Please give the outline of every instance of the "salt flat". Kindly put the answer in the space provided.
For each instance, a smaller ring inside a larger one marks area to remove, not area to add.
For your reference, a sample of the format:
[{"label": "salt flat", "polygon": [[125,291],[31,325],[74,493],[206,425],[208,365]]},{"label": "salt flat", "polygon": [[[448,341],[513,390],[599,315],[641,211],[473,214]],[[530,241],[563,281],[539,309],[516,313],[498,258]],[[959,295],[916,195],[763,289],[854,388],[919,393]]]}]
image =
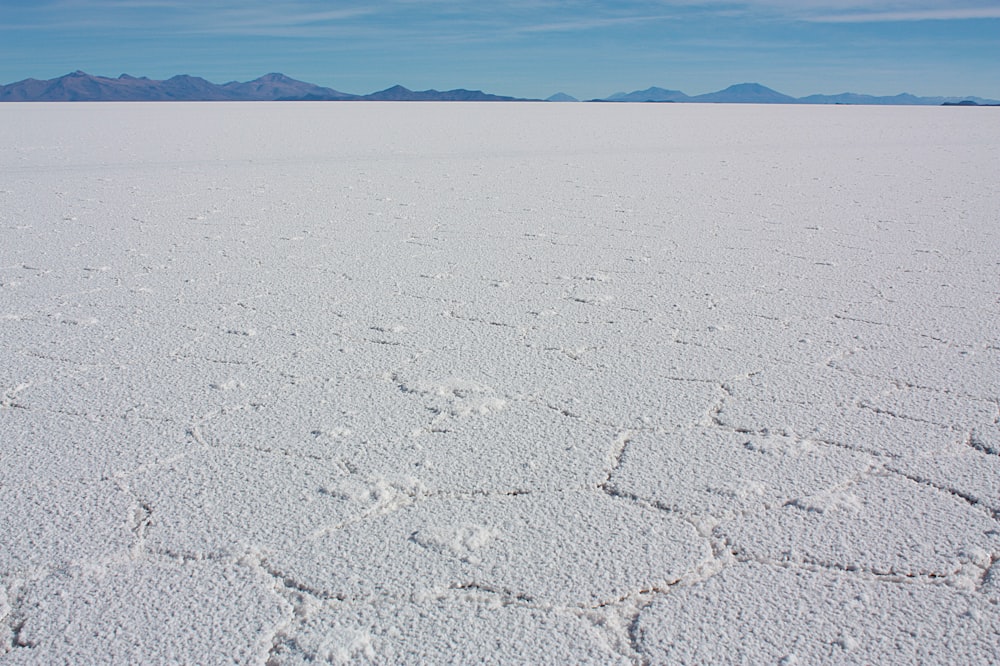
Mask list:
[{"label": "salt flat", "polygon": [[0,663],[756,663],[998,663],[1000,659],[1000,119],[993,109],[670,105],[193,103],[0,105]]}]

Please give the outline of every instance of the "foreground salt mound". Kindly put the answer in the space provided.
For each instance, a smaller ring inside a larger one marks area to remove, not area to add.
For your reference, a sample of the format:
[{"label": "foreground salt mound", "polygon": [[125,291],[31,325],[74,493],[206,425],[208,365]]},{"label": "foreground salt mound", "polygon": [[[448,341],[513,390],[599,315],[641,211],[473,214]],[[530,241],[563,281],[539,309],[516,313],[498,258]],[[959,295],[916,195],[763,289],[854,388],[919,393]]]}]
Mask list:
[{"label": "foreground salt mound", "polygon": [[[656,600],[640,614],[636,627],[636,639],[643,654],[653,663],[762,663],[785,664],[957,663],[992,663],[996,657],[996,638],[1000,633],[1000,619],[995,606],[976,594],[961,592],[944,585],[903,584],[818,569],[798,569],[762,564],[745,564],[732,567],[700,585],[684,588]],[[728,602],[733,598],[745,600],[737,606]]]}]

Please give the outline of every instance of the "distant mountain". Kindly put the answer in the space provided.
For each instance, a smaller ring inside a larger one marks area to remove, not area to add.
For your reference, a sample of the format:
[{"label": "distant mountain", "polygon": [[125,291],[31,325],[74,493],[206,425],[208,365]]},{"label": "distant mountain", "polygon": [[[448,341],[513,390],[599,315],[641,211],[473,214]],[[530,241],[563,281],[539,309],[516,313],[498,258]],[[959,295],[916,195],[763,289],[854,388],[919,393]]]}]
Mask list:
[{"label": "distant mountain", "polygon": [[996,103],[982,103],[978,102],[973,99],[963,99],[962,101],[954,102],[949,101],[942,104],[942,106],[1000,106],[1000,102]]},{"label": "distant mountain", "polygon": [[0,101],[325,101],[338,100],[417,101],[512,101],[518,98],[488,94],[481,91],[460,89],[445,91],[430,90],[412,91],[399,85],[368,95],[359,96],[296,80],[279,73],[271,73],[249,82],[233,81],[219,85],[198,77],[179,75],[163,81],[135,77],[123,74],[117,78],[94,76],[78,71],[55,79],[44,81],[29,79],[0,87]]},{"label": "distant mountain", "polygon": [[166,100],[189,96],[196,89],[207,99],[227,99],[225,94],[212,88],[208,82],[194,77],[176,77],[166,82],[134,77],[124,74],[116,79],[91,76],[79,70],[58,78],[44,81],[29,79],[0,87],[0,101],[84,101],[110,99],[133,101],[152,99]]},{"label": "distant mountain", "polygon": [[340,92],[335,90],[296,80],[279,73],[270,73],[252,81],[242,83],[233,81],[225,84],[221,87],[237,95],[242,99],[295,100],[344,100],[357,98],[358,96]]},{"label": "distant mountain", "polygon": [[894,96],[876,96],[846,92],[833,95],[817,94],[799,98],[799,103],[810,104],[847,104],[870,105],[912,105],[921,104],[920,98],[906,93]]},{"label": "distant mountain", "polygon": [[0,101],[261,101],[291,98],[352,99],[356,97],[327,88],[295,80],[281,74],[269,74],[249,82],[232,82],[220,85],[198,77],[179,75],[163,81],[123,74],[116,78],[89,75],[80,70],[55,79],[44,81],[29,79],[0,87]]},{"label": "distant mountain", "polygon": [[691,97],[682,92],[653,87],[629,93],[616,93],[608,97],[593,101],[616,102],[644,102],[665,101],[709,103],[833,104],[880,105],[928,105],[997,106],[1000,102],[973,96],[965,97],[920,97],[905,93],[893,96],[874,96],[848,92],[835,95],[812,95],[800,98],[795,98],[776,91],[757,83],[745,83],[732,86],[721,91]]},{"label": "distant mountain", "polygon": [[956,105],[960,102],[969,101],[973,102],[977,105],[996,105],[996,101],[975,97],[920,97],[905,93],[893,96],[875,96],[852,93],[843,93],[835,95],[815,95],[799,98],[798,102],[808,104],[833,104],[888,105]]},{"label": "distant mountain", "polygon": [[656,87],[651,87],[644,90],[627,93],[620,92],[612,95],[601,101],[622,102],[683,102],[692,100],[689,96],[680,91],[672,90]]},{"label": "distant mountain", "polygon": [[689,99],[695,102],[726,103],[780,104],[796,103],[796,99],[757,83],[744,83],[731,86],[721,91],[695,96]]},{"label": "distant mountain", "polygon": [[[157,80],[123,74],[116,78],[90,75],[80,70],[49,80],[28,79],[0,86],[0,102],[49,101],[343,101],[358,100],[381,101],[539,101],[485,93],[479,90],[458,89],[445,91],[429,90],[413,91],[399,85],[366,95],[355,95],[293,79],[279,73],[270,73],[251,81],[216,84],[196,76],[178,75],[165,80]],[[919,97],[905,93],[893,96],[874,96],[847,92],[834,95],[816,95],[794,98],[757,83],[741,83],[719,91],[691,97],[680,91],[654,87],[627,93],[623,92],[592,101],[615,102],[682,102],[705,103],[909,105],[998,106],[1000,101],[972,96],[964,97]],[[578,101],[565,93],[557,93],[545,101]]]},{"label": "distant mountain", "polygon": [[488,94],[478,90],[472,90],[458,89],[446,91],[429,90],[419,91],[412,91],[400,85],[395,85],[387,89],[359,97],[360,99],[374,101],[516,101],[518,98]]}]

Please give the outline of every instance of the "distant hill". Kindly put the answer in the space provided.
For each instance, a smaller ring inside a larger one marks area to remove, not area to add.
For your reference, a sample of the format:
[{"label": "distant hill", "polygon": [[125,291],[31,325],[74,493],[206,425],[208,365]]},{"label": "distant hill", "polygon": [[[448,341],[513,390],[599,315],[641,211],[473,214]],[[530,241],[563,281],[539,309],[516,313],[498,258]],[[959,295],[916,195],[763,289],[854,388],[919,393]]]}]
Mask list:
[{"label": "distant hill", "polygon": [[743,83],[731,86],[721,91],[695,96],[689,99],[695,102],[728,103],[781,104],[796,103],[795,98],[778,92],[758,83]]},{"label": "distant hill", "polygon": [[575,102],[579,101],[578,99],[565,93],[558,92],[545,99],[544,101],[553,102]]},{"label": "distant hill", "polygon": [[942,104],[942,106],[970,106],[974,107],[979,106],[1000,106],[1000,103],[983,103],[975,101],[975,99],[966,99],[957,102],[947,101]]},{"label": "distant hill", "polygon": [[731,86],[721,91],[694,96],[689,96],[682,92],[655,87],[629,93],[616,93],[607,97],[592,101],[615,102],[644,102],[667,101],[705,103],[799,104],[845,104],[868,105],[958,105],[969,106],[963,102],[972,102],[977,106],[994,106],[1000,103],[996,101],[973,96],[965,97],[920,97],[905,93],[893,96],[874,96],[847,92],[834,95],[811,95],[806,97],[796,98],[784,94],[757,83],[744,83]]},{"label": "distant hill", "polygon": [[387,89],[359,97],[360,99],[374,101],[516,101],[518,98],[488,94],[478,90],[455,89],[447,91],[428,90],[420,91],[412,91],[400,85],[395,85]]},{"label": "distant hill", "polygon": [[893,96],[875,96],[852,93],[842,93],[835,95],[812,95],[807,97],[799,98],[798,103],[819,104],[858,104],[881,105],[958,105],[962,102],[970,101],[977,105],[992,106],[998,102],[977,97],[920,97],[905,93]]},{"label": "distant hill", "polygon": [[815,95],[799,98],[798,102],[808,104],[847,104],[870,105],[919,105],[935,103],[913,95],[905,93],[893,96],[876,96],[846,92],[834,95]]},{"label": "distant hill", "polygon": [[651,87],[644,90],[627,93],[616,93],[600,101],[625,102],[681,102],[690,101],[691,98],[683,92],[656,87]]}]

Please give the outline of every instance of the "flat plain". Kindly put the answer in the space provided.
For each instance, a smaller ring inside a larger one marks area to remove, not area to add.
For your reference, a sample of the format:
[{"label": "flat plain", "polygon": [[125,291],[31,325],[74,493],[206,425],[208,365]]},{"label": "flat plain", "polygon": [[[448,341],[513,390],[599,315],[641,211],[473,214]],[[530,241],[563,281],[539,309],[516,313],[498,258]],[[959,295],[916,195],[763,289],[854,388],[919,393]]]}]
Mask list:
[{"label": "flat plain", "polygon": [[102,663],[281,664],[314,663],[999,663],[1000,653],[1000,126],[995,109],[704,105],[377,103],[81,104],[0,105],[0,664]]}]

